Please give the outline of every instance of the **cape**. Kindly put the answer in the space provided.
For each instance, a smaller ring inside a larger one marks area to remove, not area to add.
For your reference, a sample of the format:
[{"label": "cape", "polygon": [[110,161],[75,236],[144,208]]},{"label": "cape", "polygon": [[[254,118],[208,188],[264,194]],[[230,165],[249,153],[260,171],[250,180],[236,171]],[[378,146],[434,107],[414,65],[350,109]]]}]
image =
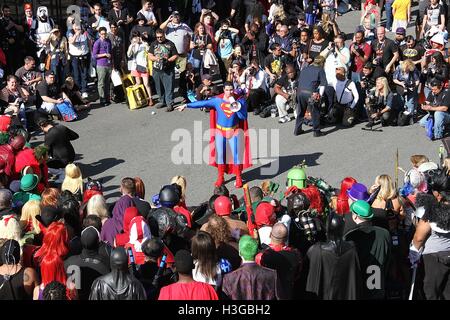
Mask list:
[{"label": "cape", "polygon": [[[241,129],[244,133],[244,144],[245,144],[242,164],[240,166],[240,170],[242,170],[252,166],[251,162],[250,141],[248,129],[248,120],[240,120],[238,123],[238,129]],[[210,148],[209,165],[217,167],[216,158],[215,137],[214,132],[216,128],[216,111],[213,107],[210,110]],[[233,174],[233,168],[234,164],[227,163],[225,167],[225,173],[229,174]],[[217,98],[223,99],[223,94],[217,96]],[[236,101],[240,98],[234,95]]]},{"label": "cape", "polygon": [[340,256],[333,250],[326,250],[322,247],[323,243],[316,243],[308,250],[307,255],[309,262],[309,270],[306,287],[307,292],[314,295],[314,298],[324,300],[355,300],[361,297],[361,290],[362,284],[361,274],[357,251],[352,243],[346,241],[344,252]]}]

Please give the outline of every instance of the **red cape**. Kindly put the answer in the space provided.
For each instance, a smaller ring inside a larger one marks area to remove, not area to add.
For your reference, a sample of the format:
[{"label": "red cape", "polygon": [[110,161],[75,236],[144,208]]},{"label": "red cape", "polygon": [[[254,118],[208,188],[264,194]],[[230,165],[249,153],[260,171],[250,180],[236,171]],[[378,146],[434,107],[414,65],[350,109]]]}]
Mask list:
[{"label": "red cape", "polygon": [[[241,129],[244,133],[244,144],[245,144],[242,164],[239,165],[241,171],[247,168],[252,166],[251,160],[250,145],[249,139],[248,124],[247,120],[240,120],[238,123],[238,129]],[[214,133],[216,128],[216,111],[213,107],[210,110],[210,148],[209,165],[217,167],[216,158],[215,137]],[[234,163],[227,163],[225,166],[225,173],[230,174],[234,173],[233,169]],[[223,94],[216,96],[219,98],[223,99]],[[234,95],[235,100],[239,100],[237,99],[240,98]]]}]

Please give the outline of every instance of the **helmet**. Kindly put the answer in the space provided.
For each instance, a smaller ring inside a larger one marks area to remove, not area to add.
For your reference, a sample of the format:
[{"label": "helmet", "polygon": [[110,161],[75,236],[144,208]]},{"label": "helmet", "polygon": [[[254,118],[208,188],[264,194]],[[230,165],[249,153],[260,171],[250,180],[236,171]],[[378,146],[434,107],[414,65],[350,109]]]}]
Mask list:
[{"label": "helmet", "polygon": [[231,214],[232,208],[231,200],[228,197],[224,196],[219,196],[214,202],[214,208],[217,215],[222,216],[227,216]]},{"label": "helmet", "polygon": [[161,205],[161,206],[165,207],[172,208],[179,203],[180,199],[180,195],[176,188],[172,185],[166,185],[160,190],[159,197],[159,201]]},{"label": "helmet", "polygon": [[291,169],[290,169],[287,176],[287,185],[288,187],[292,186],[296,186],[301,189],[306,187],[306,174],[303,168],[295,167]]},{"label": "helmet", "polygon": [[288,213],[292,215],[296,215],[299,211],[308,210],[310,205],[310,202],[306,195],[302,192],[298,192],[300,193],[295,193],[291,195],[287,198],[287,203]]}]

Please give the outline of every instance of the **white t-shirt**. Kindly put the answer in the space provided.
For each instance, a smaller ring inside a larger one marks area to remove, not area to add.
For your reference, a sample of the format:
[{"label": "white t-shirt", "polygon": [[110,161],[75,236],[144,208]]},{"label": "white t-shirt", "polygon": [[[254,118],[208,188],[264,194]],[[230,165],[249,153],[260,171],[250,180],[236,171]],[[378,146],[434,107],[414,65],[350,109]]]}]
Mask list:
[{"label": "white t-shirt", "polygon": [[193,279],[196,281],[206,283],[217,287],[221,285],[222,281],[222,276],[220,266],[221,265],[217,264],[216,273],[216,277],[213,279],[206,279],[205,275],[201,273],[200,272],[198,266],[198,262],[196,259],[194,262],[195,269],[194,267],[193,274]]},{"label": "white t-shirt", "polygon": [[176,25],[172,23],[168,23],[166,31],[166,38],[174,43],[178,53],[183,54],[187,53],[188,47],[189,42],[190,44],[190,38],[192,37],[193,33],[189,26],[183,23]]},{"label": "white t-shirt", "polygon": [[156,18],[153,12],[154,11],[149,10],[149,11],[141,9],[138,13],[140,13],[144,16],[147,21],[145,22],[156,20]]},{"label": "white t-shirt", "polygon": [[[355,84],[352,80],[349,84],[347,88],[345,88],[346,82],[347,84],[347,80],[342,81],[338,80],[334,81],[329,84],[335,89],[336,95],[336,101],[341,104],[344,105],[350,104],[351,109],[352,107],[353,109],[358,101],[359,97],[359,95]],[[341,97],[342,94],[342,99]]]}]

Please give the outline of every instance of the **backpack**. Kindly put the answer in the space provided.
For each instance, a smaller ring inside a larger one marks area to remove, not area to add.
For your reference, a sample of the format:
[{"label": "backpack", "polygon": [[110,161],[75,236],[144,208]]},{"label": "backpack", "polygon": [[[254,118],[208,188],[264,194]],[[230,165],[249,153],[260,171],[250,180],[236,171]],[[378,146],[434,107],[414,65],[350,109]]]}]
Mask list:
[{"label": "backpack", "polygon": [[433,140],[434,136],[434,117],[431,115],[429,115],[426,121],[425,126],[426,132],[426,136],[431,140]]}]

